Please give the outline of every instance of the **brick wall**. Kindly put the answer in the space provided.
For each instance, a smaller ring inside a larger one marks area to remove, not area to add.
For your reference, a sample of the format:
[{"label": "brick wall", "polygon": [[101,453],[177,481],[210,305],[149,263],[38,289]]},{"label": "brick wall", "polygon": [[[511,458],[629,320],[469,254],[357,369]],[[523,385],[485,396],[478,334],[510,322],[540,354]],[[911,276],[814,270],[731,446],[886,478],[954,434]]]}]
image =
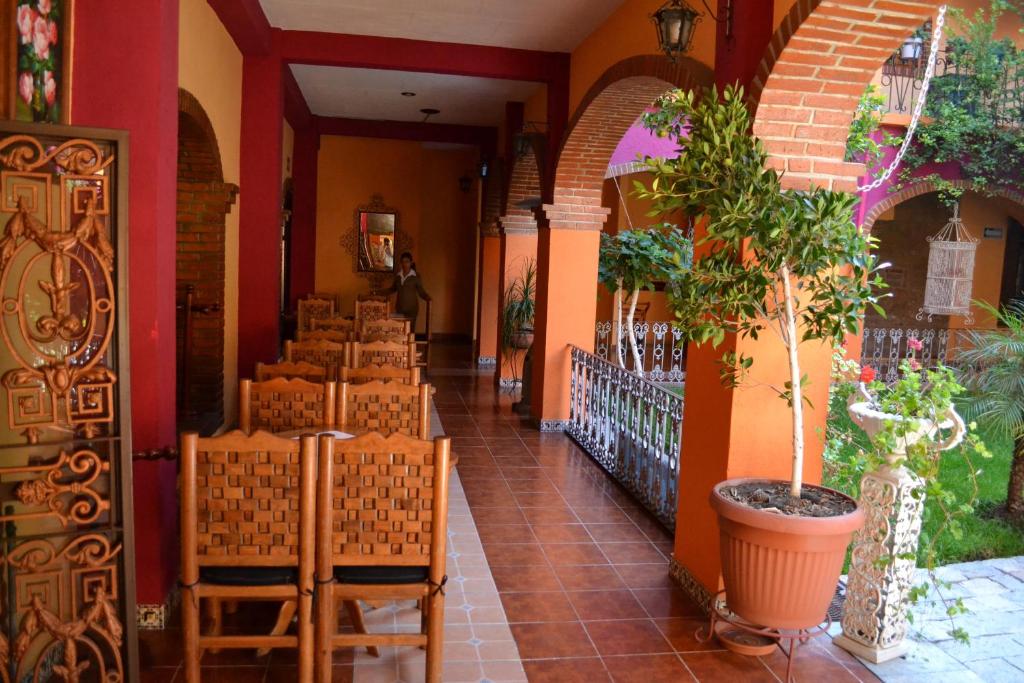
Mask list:
[{"label": "brick wall", "polygon": [[[176,299],[180,305],[184,303],[188,285],[194,286],[193,303],[198,306],[211,305],[217,309],[206,313],[193,313],[192,347],[187,350],[189,370],[189,411],[198,414],[203,425],[219,426],[223,422],[224,366],[225,217],[235,199],[238,187],[224,183],[218,149],[211,125],[196,101],[186,93],[180,100],[177,202],[177,244]],[[183,391],[185,317],[179,310],[177,322],[177,344],[179,368],[179,392]],[[196,419],[182,416],[188,423]]]}]

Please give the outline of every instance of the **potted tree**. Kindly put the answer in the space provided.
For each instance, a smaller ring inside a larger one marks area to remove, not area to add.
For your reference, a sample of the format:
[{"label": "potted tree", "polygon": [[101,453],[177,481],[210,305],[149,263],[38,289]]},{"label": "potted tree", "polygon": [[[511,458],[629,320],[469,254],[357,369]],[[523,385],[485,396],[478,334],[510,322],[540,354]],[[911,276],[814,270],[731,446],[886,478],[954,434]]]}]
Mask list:
[{"label": "potted tree", "polygon": [[643,229],[623,231],[614,236],[602,232],[599,261],[599,279],[615,296],[614,326],[616,331],[614,338],[619,366],[625,368],[624,353],[618,332],[621,328],[622,293],[628,294],[629,300],[626,322],[627,342],[632,353],[634,373],[643,376],[643,365],[637,345],[634,318],[641,289],[653,290],[657,281],[672,281],[692,263],[692,243],[676,225],[666,223]]},{"label": "potted tree", "polygon": [[534,259],[527,259],[524,264],[520,275],[512,279],[504,293],[502,311],[501,342],[514,373],[516,352],[526,350],[533,344],[534,328],[536,285],[536,268]]},{"label": "potted tree", "polygon": [[[816,188],[804,191],[782,189],[778,172],[767,167],[768,157],[761,143],[750,134],[750,114],[741,88],[727,87],[721,99],[714,88],[699,99],[679,90],[665,95],[644,122],[658,133],[686,141],[678,159],[650,161],[653,183],[641,196],[654,200],[656,211],[679,211],[704,218],[705,236],[695,243],[696,258],[670,297],[678,325],[687,341],[718,346],[730,335],[756,340],[766,333],[776,336],[787,352],[788,380],[772,388],[792,410],[791,480],[738,479],[723,481],[713,488],[710,501],[720,520],[722,569],[729,609],[752,623],[783,629],[805,629],[821,623],[832,598],[852,534],[862,525],[863,515],[852,498],[833,490],[803,484],[805,375],[801,370],[800,349],[803,341],[830,343],[856,331],[865,305],[878,306],[871,287],[882,285],[870,253],[872,242],[852,221],[853,195]],[[726,351],[721,357],[723,382],[740,384],[755,359]]]}]

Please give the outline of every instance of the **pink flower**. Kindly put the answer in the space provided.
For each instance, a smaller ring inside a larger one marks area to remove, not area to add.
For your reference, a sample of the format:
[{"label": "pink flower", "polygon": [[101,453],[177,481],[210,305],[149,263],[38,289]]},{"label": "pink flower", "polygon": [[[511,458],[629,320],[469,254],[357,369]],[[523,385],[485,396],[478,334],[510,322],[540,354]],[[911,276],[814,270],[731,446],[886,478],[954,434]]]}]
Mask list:
[{"label": "pink flower", "polygon": [[56,100],[57,84],[51,71],[44,71],[44,93],[47,104],[52,106]]},{"label": "pink flower", "polygon": [[49,14],[52,8],[52,4],[51,0],[38,0],[37,4],[40,13],[45,15]]},{"label": "pink flower", "polygon": [[923,343],[920,339],[916,338],[909,338],[907,344],[909,349],[913,351],[921,351],[923,348]]},{"label": "pink flower", "polygon": [[22,44],[29,44],[32,40],[32,34],[33,24],[36,18],[36,13],[29,5],[20,5],[17,9],[17,22]]},{"label": "pink flower", "polygon": [[34,23],[32,41],[37,56],[39,60],[46,60],[49,55],[50,41],[49,22],[45,19],[41,17],[37,17]]},{"label": "pink flower", "polygon": [[859,378],[860,382],[867,384],[873,382],[876,376],[876,371],[870,366],[863,366]]},{"label": "pink flower", "polygon": [[34,83],[32,75],[30,72],[22,72],[19,76],[18,82],[19,92],[22,99],[30,106],[34,92]]},{"label": "pink flower", "polygon": [[51,44],[57,44],[58,38],[58,30],[56,22],[52,21],[49,21],[48,30],[48,34],[49,40]]},{"label": "pink flower", "polygon": [[915,358],[909,358],[909,365],[912,371],[916,371],[920,370],[922,366]]}]

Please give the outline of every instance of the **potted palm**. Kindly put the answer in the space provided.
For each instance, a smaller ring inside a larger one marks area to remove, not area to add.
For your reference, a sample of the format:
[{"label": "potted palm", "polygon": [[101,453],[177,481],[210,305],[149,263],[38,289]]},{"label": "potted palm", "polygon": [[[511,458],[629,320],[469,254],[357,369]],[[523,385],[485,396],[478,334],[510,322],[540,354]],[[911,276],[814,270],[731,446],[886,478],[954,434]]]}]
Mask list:
[{"label": "potted palm", "polygon": [[513,279],[506,289],[503,299],[501,341],[503,348],[507,350],[525,350],[533,344],[533,330],[535,311],[536,279],[536,268],[534,259],[528,259],[524,264],[521,274]]},{"label": "potted palm", "polygon": [[[803,342],[830,343],[856,331],[865,305],[878,306],[871,287],[881,285],[870,251],[873,242],[851,220],[855,199],[851,194],[814,188],[806,191],[782,190],[779,173],[767,167],[768,157],[762,145],[750,132],[750,115],[742,89],[729,86],[721,98],[714,88],[698,100],[693,93],[675,91],[663,97],[644,122],[659,134],[686,141],[678,159],[651,161],[652,186],[641,195],[655,202],[655,209],[704,217],[705,236],[694,244],[697,256],[670,296],[678,327],[690,343],[721,345],[729,334],[756,340],[767,333],[776,336],[786,350],[788,379],[772,388],[792,411],[791,480],[736,479],[720,482],[711,493],[711,504],[719,516],[722,569],[729,609],[752,623],[782,629],[805,629],[821,623],[831,600],[852,534],[863,524],[863,513],[852,498],[834,490],[803,484],[805,375],[801,370],[800,351]],[[721,356],[723,382],[733,385],[741,383],[755,358],[730,351]]]}]

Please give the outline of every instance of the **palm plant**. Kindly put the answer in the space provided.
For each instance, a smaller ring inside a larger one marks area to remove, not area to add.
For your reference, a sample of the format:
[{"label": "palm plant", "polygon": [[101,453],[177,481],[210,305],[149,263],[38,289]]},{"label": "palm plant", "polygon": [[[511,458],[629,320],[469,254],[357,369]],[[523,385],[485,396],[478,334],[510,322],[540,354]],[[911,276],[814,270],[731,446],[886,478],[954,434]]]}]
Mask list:
[{"label": "palm plant", "polygon": [[969,392],[965,407],[966,414],[984,424],[1013,438],[1014,444],[1012,461],[1007,493],[1006,513],[1019,520],[1024,519],[1024,300],[1014,300],[1000,309],[983,302],[976,302],[982,309],[994,317],[1000,329],[990,330],[971,330],[966,333],[967,346],[959,355],[962,381]]}]

